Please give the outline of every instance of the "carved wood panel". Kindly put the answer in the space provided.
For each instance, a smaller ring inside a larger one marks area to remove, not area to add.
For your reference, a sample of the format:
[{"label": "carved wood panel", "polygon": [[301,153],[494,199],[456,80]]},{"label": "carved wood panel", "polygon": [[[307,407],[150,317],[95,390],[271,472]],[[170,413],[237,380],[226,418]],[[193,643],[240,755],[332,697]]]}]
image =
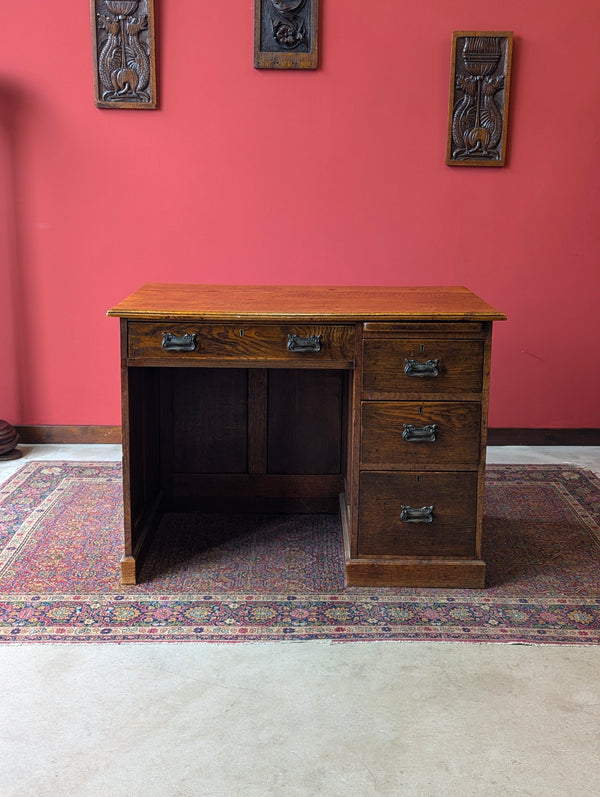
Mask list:
[{"label": "carved wood panel", "polygon": [[450,165],[473,166],[504,166],[506,158],[507,130],[513,39],[513,32],[453,32],[446,163]]},{"label": "carved wood panel", "polygon": [[254,61],[254,68],[299,69],[316,69],[318,64],[318,0],[255,0]]},{"label": "carved wood panel", "polygon": [[157,105],[153,0],[91,0],[91,17],[93,44],[95,104],[101,108],[154,109]]}]

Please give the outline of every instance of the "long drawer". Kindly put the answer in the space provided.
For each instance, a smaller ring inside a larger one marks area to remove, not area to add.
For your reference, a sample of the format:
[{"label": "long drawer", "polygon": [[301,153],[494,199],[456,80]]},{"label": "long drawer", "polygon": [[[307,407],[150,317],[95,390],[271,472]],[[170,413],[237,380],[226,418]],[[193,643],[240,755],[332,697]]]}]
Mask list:
[{"label": "long drawer", "polygon": [[365,394],[388,394],[392,395],[417,394],[423,398],[442,393],[480,393],[482,387],[484,342],[479,340],[424,338],[368,339],[364,341],[363,358],[363,390]]},{"label": "long drawer", "polygon": [[349,325],[243,324],[204,324],[166,321],[161,323],[134,322],[129,324],[128,343],[128,355],[129,359],[162,360],[166,364],[183,360],[188,364],[195,360],[242,361],[261,361],[289,363],[289,367],[348,367],[354,362],[354,327]]},{"label": "long drawer", "polygon": [[379,469],[391,467],[422,466],[427,464],[472,466],[476,468],[480,458],[481,405],[477,402],[414,402],[371,401],[362,403],[361,466],[366,467],[379,465]]},{"label": "long drawer", "polygon": [[393,472],[364,472],[360,474],[358,556],[459,557],[473,557],[475,553],[477,472],[423,472],[419,473]]}]

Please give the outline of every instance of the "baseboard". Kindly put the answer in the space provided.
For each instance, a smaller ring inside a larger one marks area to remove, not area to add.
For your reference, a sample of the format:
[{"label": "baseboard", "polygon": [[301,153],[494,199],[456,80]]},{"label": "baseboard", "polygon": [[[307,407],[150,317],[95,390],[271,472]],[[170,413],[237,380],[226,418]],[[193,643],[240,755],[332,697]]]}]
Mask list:
[{"label": "baseboard", "polygon": [[[488,432],[488,445],[502,446],[507,445],[555,445],[600,446],[600,429],[560,429],[490,428]],[[92,426],[37,425],[33,426],[15,426],[22,443],[39,444],[78,444],[82,443],[95,444],[107,443],[114,444],[121,444],[121,426]]]},{"label": "baseboard", "polygon": [[499,446],[510,445],[547,446],[552,445],[561,446],[600,446],[600,429],[589,428],[583,429],[556,429],[542,428],[538,429],[524,428],[489,428],[487,444]]},{"label": "baseboard", "polygon": [[101,426],[97,425],[77,426],[55,425],[34,425],[30,426],[15,426],[22,443],[37,444],[121,444],[121,426]]}]

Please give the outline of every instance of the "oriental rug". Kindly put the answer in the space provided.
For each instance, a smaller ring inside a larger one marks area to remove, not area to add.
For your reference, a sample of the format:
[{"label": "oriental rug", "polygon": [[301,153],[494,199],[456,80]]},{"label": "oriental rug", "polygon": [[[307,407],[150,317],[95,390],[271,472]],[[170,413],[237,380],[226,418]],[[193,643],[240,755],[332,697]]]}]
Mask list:
[{"label": "oriental rug", "polygon": [[592,473],[567,466],[490,465],[486,477],[484,556],[488,566],[486,590],[379,588],[344,588],[342,535],[335,515],[230,515],[172,514],[161,521],[137,586],[121,587],[119,577],[123,524],[120,463],[31,462],[0,486],[0,642],[210,642],[298,640],[366,641],[377,640],[600,644],[600,480]]}]

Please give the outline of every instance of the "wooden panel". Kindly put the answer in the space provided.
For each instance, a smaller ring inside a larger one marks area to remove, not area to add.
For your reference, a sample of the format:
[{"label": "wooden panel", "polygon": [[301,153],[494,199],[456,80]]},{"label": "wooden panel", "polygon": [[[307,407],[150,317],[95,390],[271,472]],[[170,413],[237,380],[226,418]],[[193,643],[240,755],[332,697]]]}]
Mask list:
[{"label": "wooden panel", "polygon": [[343,377],[343,372],[334,371],[286,370],[269,371],[268,406],[268,473],[336,474],[341,472]]},{"label": "wooden panel", "polygon": [[318,8],[319,0],[255,0],[254,61],[254,68],[283,69],[316,69],[318,65]]},{"label": "wooden panel", "polygon": [[248,386],[247,371],[243,369],[173,369],[173,388],[172,392],[173,410],[173,472],[196,473],[243,473],[247,471],[247,428]]},{"label": "wooden panel", "polygon": [[446,164],[456,166],[504,166],[506,157],[508,114],[512,60],[513,32],[453,32],[452,45]]},{"label": "wooden panel", "polygon": [[[135,528],[139,525],[148,505],[152,503],[160,491],[159,450],[159,425],[158,412],[159,404],[156,371],[148,368],[138,373],[129,371],[128,376],[128,428],[127,459],[129,463],[129,472],[131,495],[131,525],[134,538]],[[135,548],[135,538],[131,545]]]},{"label": "wooden panel", "polygon": [[[332,367],[336,362],[345,368],[354,362],[354,327],[348,326],[308,325],[291,322],[285,325],[265,324],[207,324],[165,322],[156,324],[132,323],[129,328],[129,357],[133,359],[162,360],[166,363],[184,362],[207,359],[223,361],[257,361],[261,363],[281,361],[293,367]],[[294,335],[303,340],[318,337],[318,350],[288,350],[289,335]],[[162,344],[165,333],[181,340],[187,335],[191,350],[165,349]]]},{"label": "wooden panel", "polygon": [[162,490],[160,476],[160,448],[159,391],[156,369],[145,369],[134,373],[125,367],[122,372],[123,463],[124,525],[124,546],[121,564],[122,584],[135,584],[136,574],[158,519],[158,509],[162,499]]},{"label": "wooden panel", "polygon": [[108,311],[108,315],[133,319],[157,319],[163,321],[179,319],[226,322],[239,320],[300,322],[317,321],[321,323],[347,321],[461,321],[499,320],[507,318],[466,288],[457,286],[423,287],[364,286],[358,287],[336,286],[259,286],[255,285],[233,286],[148,283]]},{"label": "wooden panel", "polygon": [[200,509],[204,511],[231,511],[300,512],[336,512],[339,495],[343,488],[343,480],[340,474],[327,475],[285,474],[197,474],[175,474],[172,502],[173,507]]},{"label": "wooden panel", "polygon": [[249,369],[248,375],[248,473],[267,473],[267,427],[268,373],[267,369]]},{"label": "wooden panel", "polygon": [[96,106],[100,108],[135,109],[155,109],[157,105],[154,20],[154,0],[91,0],[91,17],[94,59],[94,82]]},{"label": "wooden panel", "polygon": [[[445,393],[481,393],[484,342],[476,340],[458,340],[422,337],[411,339],[369,339],[364,342],[363,388],[365,393],[392,394],[399,395],[417,393],[424,398]],[[439,360],[437,377],[410,377],[405,372],[406,359],[418,361]]]},{"label": "wooden panel", "polygon": [[485,585],[486,564],[480,560],[443,560],[425,561],[408,559],[398,560],[361,560],[355,559],[346,561],[346,587],[398,587],[452,589],[483,589]]},{"label": "wooden panel", "polygon": [[[477,524],[476,509],[477,473],[471,472],[450,473],[442,472],[402,473],[366,472],[360,478],[358,556],[412,556],[423,557],[474,556]],[[408,523],[401,520],[402,505],[417,508],[433,505],[433,523]]]},{"label": "wooden panel", "polygon": [[378,337],[392,335],[407,337],[424,334],[441,333],[445,336],[455,337],[483,337],[485,330],[483,323],[455,322],[434,322],[420,323],[416,321],[404,322],[367,322],[363,324],[364,337]]},{"label": "wooden panel", "polygon": [[[379,469],[395,466],[399,467],[448,464],[477,467],[480,456],[481,405],[476,402],[398,402],[379,401],[362,403],[362,431],[361,466],[380,465]],[[419,430],[434,426],[434,430],[422,440],[418,439]],[[416,433],[404,429],[404,424],[416,427]],[[404,432],[408,439],[403,439]]]}]

